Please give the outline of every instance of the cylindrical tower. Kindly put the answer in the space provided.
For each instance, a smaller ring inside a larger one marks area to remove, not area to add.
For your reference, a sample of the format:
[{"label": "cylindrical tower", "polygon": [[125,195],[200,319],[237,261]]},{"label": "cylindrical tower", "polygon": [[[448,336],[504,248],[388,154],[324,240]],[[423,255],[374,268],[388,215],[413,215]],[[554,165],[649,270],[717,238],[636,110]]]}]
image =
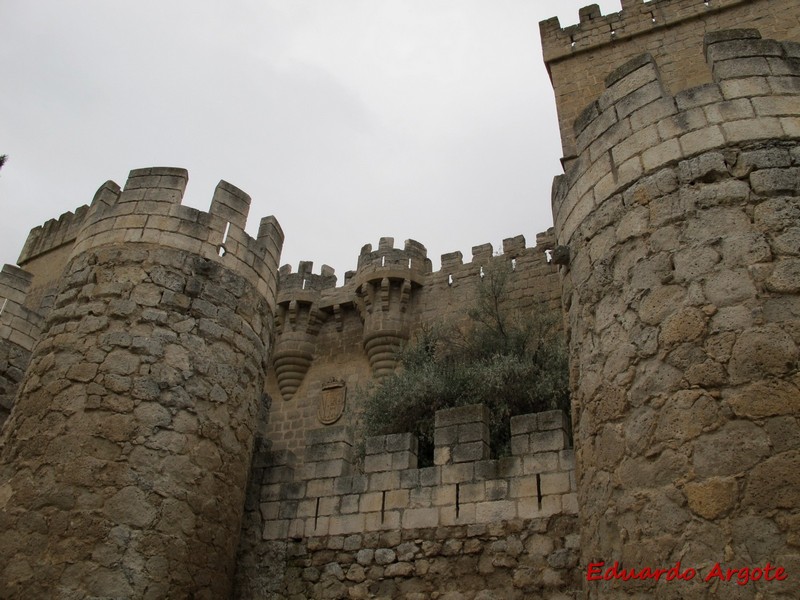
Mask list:
[{"label": "cylindrical tower", "polygon": [[250,197],[223,181],[218,185],[208,214],[180,204],[188,175],[183,169],[153,168],[132,171],[123,191],[110,181],[97,194],[62,277],[56,301],[31,360],[16,405],[4,431],[0,475],[0,597],[9,598],[227,598],[230,592],[247,479],[270,342],[277,267],[283,235],[274,217],[263,219],[257,240],[243,233]]},{"label": "cylindrical tower", "polygon": [[[558,244],[569,248],[569,265],[563,268],[563,293],[570,337],[574,427],[582,533],[583,569],[593,562],[630,569],[681,567],[698,571],[691,581],[620,580],[587,582],[589,597],[626,596],[705,598],[714,584],[727,587],[720,597],[790,597],[800,569],[797,508],[800,504],[800,376],[798,370],[800,331],[800,81],[798,44],[762,40],[755,29],[709,33],[704,44],[715,82],[670,96],[661,85],[658,70],[649,55],[634,59],[607,77],[605,93],[585,110],[575,124],[578,152],[576,163],[554,185],[554,214]],[[705,579],[719,562],[720,568],[764,568],[767,562],[794,574],[794,581],[752,581],[745,585]]]}]

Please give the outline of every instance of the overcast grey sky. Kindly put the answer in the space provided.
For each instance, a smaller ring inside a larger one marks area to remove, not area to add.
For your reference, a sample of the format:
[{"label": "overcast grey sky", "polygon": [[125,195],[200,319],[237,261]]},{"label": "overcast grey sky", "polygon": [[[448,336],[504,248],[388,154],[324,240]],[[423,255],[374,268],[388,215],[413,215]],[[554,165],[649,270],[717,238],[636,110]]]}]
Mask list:
[{"label": "overcast grey sky", "polygon": [[[274,213],[286,233],[282,264],[308,260],[334,267],[338,276],[355,267],[360,246],[390,235],[398,246],[409,237],[424,243],[437,269],[441,253],[461,250],[468,262],[474,245],[523,234],[531,247],[536,233],[551,226],[550,189],[553,176],[559,173],[560,148],[552,92],[541,57],[538,21],[557,15],[563,26],[576,23],[581,0],[0,0],[0,55],[2,62],[0,109],[0,153],[10,157],[0,174],[0,262],[14,263],[30,228],[90,201],[97,188],[109,178],[123,186],[130,168],[173,165],[189,169],[189,185],[184,203],[205,210],[220,178],[240,187],[254,198],[247,230],[255,234],[260,217]],[[621,10],[618,0],[599,1],[604,14]]]}]

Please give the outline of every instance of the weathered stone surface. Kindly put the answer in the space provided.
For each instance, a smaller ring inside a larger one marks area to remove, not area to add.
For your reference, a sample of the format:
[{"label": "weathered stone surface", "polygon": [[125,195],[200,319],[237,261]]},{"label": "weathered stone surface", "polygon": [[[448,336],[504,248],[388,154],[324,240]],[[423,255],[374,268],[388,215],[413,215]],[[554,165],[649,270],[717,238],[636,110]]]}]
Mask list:
[{"label": "weathered stone surface", "polygon": [[695,450],[693,464],[698,475],[705,477],[716,475],[733,475],[747,470],[769,454],[769,441],[763,430],[752,423],[747,421],[731,421],[723,428],[702,438],[702,444],[698,444]]},{"label": "weathered stone surface", "polygon": [[[619,123],[599,127],[612,107],[627,115],[628,108],[609,87],[595,103],[597,110],[584,113],[585,122],[563,176],[555,185],[553,206],[558,242],[570,246],[571,264],[561,272],[570,334],[578,497],[582,523],[584,565],[600,556],[621,556],[625,564],[668,563],[677,555],[707,561],[791,553],[782,536],[796,484],[792,462],[800,444],[797,420],[800,398],[796,373],[800,351],[800,311],[796,305],[800,282],[794,231],[798,219],[797,134],[785,132],[771,114],[780,104],[795,120],[800,112],[796,86],[775,96],[767,83],[772,57],[785,56],[782,44],[758,39],[758,33],[729,32],[707,38],[707,57],[717,82],[677,93],[671,113],[634,112],[626,122],[631,131],[621,135]],[[619,14],[605,17],[586,8],[581,23],[565,32],[550,24],[542,30],[573,42],[548,65],[556,71],[568,63],[592,62],[629,44],[627,39],[602,42],[597,26],[619,31],[638,24],[634,2]],[[612,588],[621,596],[655,596],[667,592],[645,582],[629,583]],[[603,203],[610,191],[621,195],[627,211],[608,221]],[[612,589],[588,585],[588,598],[602,598]],[[640,170],[628,180],[623,161],[637,161]],[[708,592],[698,586],[677,593],[691,598]],[[620,35],[649,36],[650,29],[632,29]],[[611,152],[613,166],[597,160],[603,150]],[[787,109],[779,98],[786,93],[796,108]],[[634,77],[622,73],[622,85],[633,85]],[[620,390],[604,403],[605,388]],[[654,77],[672,78],[671,71],[662,69]],[[653,104],[674,100],[667,93]],[[687,3],[677,3],[682,11],[692,11]],[[564,74],[557,85],[568,87]],[[646,208],[649,219],[638,216]]]},{"label": "weathered stone surface", "polygon": [[732,394],[727,401],[737,416],[755,419],[779,415],[795,415],[800,414],[800,391],[794,384],[778,379],[773,379],[754,383]]},{"label": "weathered stone surface", "polygon": [[131,525],[140,528],[144,528],[151,524],[156,515],[156,509],[147,499],[145,492],[132,486],[128,486],[119,491],[106,502],[105,511],[109,518],[116,522]]},{"label": "weathered stone surface", "polygon": [[798,349],[797,345],[790,335],[782,328],[772,326],[747,330],[740,335],[733,347],[728,369],[732,383],[742,383],[760,378],[766,375],[780,375],[789,372],[797,360],[798,354]]},{"label": "weathered stone surface", "polygon": [[738,486],[736,480],[732,478],[722,478],[714,477],[701,482],[686,483],[685,491],[690,509],[696,514],[707,519],[714,520],[731,509],[735,504],[738,497]]},{"label": "weathered stone surface", "polygon": [[[272,573],[268,583],[273,594],[287,598],[313,598],[322,597],[361,598],[380,597],[426,598],[433,594],[454,598],[519,599],[539,592],[545,579],[559,593],[572,594],[579,589],[576,517],[558,516],[494,523],[489,527],[450,526],[433,529],[416,529],[405,532],[414,541],[403,541],[403,536],[390,534],[352,536],[353,546],[349,551],[329,550],[342,542],[341,536],[309,537],[297,542],[280,541],[264,559],[281,561],[282,569]],[[287,567],[287,556],[295,556],[299,567]],[[384,564],[380,567],[372,562],[373,553]],[[378,548],[364,547],[374,543],[386,544]],[[307,564],[318,566],[301,567]]]},{"label": "weathered stone surface", "polygon": [[800,451],[795,449],[769,458],[753,468],[748,478],[744,501],[746,505],[754,506],[757,510],[769,510],[777,508],[791,509],[797,506],[800,499]]},{"label": "weathered stone surface", "polygon": [[[48,597],[53,591],[75,589],[99,597],[185,596],[191,589],[205,597],[225,597],[231,593],[237,534],[243,508],[247,471],[263,381],[267,345],[259,339],[261,327],[255,306],[267,306],[263,295],[248,283],[234,286],[243,302],[241,312],[230,311],[217,325],[234,344],[202,339],[198,321],[174,331],[169,325],[187,322],[179,304],[167,308],[159,304],[164,286],[175,288],[196,269],[182,250],[146,246],[130,253],[88,249],[71,260],[62,283],[63,314],[44,335],[40,353],[32,356],[28,376],[38,384],[29,386],[19,405],[17,435],[0,449],[0,477],[11,492],[0,520],[3,530],[26,539],[30,519],[52,522],[52,535],[13,553],[23,557],[31,572],[52,573],[52,577],[0,577],[0,595],[10,597]],[[216,301],[213,280],[242,278],[220,265],[206,264],[204,277],[197,277],[196,300]],[[46,484],[30,478],[22,464],[9,459],[33,451],[49,466]],[[181,556],[180,546],[191,547],[194,558],[158,570],[152,558]],[[110,529],[124,527],[124,542],[111,545],[106,542]],[[25,434],[26,423],[46,423],[37,435]],[[52,497],[33,501],[41,484]],[[82,281],[90,273],[101,284],[84,287]],[[180,268],[153,263],[156,253],[161,259]],[[61,523],[72,523],[70,536],[63,534]],[[70,285],[80,285],[80,294],[69,295]],[[64,334],[60,325],[69,325],[74,334]],[[0,555],[8,550],[0,541]],[[2,587],[15,580],[14,588]]]},{"label": "weathered stone surface", "polygon": [[672,315],[665,320],[662,326],[659,340],[664,346],[668,346],[678,343],[692,341],[696,340],[704,335],[706,324],[706,315],[700,310],[695,308],[687,307]]}]

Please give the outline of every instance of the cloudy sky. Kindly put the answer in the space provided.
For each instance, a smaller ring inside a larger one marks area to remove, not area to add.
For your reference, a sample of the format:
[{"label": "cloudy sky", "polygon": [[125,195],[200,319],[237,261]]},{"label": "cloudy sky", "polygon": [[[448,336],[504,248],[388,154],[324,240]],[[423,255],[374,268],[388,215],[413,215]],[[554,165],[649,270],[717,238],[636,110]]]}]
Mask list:
[{"label": "cloudy sky", "polygon": [[[360,246],[390,235],[399,246],[408,237],[424,243],[437,269],[441,253],[460,250],[469,261],[472,246],[522,234],[533,246],[536,233],[552,225],[549,199],[552,177],[560,172],[560,153],[553,96],[541,57],[538,21],[557,15],[563,26],[578,22],[578,9],[586,0],[33,0],[0,0],[0,87],[0,153],[10,157],[0,174],[0,262],[14,263],[30,228],[90,201],[96,189],[109,178],[123,185],[130,168],[173,165],[189,169],[189,186],[183,203],[206,210],[217,181],[224,178],[253,197],[248,232],[255,233],[260,217],[274,213],[286,233],[282,264],[308,260],[333,266],[340,277],[355,266]],[[599,1],[603,14],[620,10],[619,0]]]}]

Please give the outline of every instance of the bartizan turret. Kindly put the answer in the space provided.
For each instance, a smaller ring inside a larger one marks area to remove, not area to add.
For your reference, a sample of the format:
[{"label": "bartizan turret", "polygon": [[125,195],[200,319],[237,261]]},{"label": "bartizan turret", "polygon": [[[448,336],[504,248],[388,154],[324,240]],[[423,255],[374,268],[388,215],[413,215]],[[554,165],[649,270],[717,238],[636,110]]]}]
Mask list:
[{"label": "bartizan turret", "polygon": [[276,343],[273,358],[275,372],[282,397],[286,400],[290,400],[300,386],[313,360],[315,339],[328,314],[320,309],[320,299],[322,290],[333,290],[337,284],[334,269],[324,264],[319,275],[311,273],[313,262],[301,262],[297,273],[291,273],[291,265],[284,265],[280,271],[280,290],[278,297],[275,317],[276,329]]},{"label": "bartizan turret", "polygon": [[360,253],[355,280],[357,306],[364,324],[363,342],[374,376],[380,379],[393,372],[397,365],[397,352],[409,337],[409,310],[415,292],[423,283],[427,274],[431,272],[431,262],[427,257],[427,250],[421,243],[407,239],[403,249],[395,249],[393,238],[385,237],[380,239],[378,250],[373,251],[371,244],[364,245]]}]

